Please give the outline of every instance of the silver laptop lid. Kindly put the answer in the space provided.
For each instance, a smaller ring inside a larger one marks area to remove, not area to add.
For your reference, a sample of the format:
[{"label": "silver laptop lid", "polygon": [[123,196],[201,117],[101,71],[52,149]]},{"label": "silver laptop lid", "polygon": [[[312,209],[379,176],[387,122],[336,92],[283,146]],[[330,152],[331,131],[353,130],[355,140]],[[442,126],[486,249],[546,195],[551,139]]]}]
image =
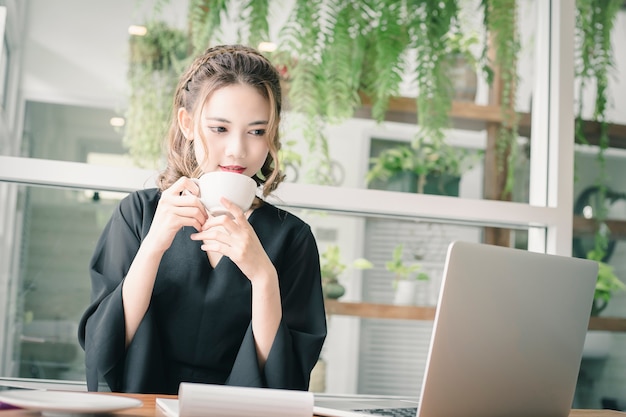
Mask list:
[{"label": "silver laptop lid", "polygon": [[566,417],[570,411],[575,389],[597,276],[597,263],[581,259],[542,254],[520,250],[467,242],[454,242],[449,246],[422,389],[418,417],[513,417],[517,416]]}]

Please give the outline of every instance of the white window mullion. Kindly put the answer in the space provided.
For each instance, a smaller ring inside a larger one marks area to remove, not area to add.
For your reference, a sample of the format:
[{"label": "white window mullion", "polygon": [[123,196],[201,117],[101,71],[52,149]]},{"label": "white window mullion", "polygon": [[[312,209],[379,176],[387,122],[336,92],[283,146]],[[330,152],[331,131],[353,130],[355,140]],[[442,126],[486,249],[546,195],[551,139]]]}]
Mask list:
[{"label": "white window mullion", "polygon": [[573,231],[573,192],[574,168],[574,42],[572,42],[575,32],[575,2],[568,0],[552,0],[550,48],[550,78],[549,139],[548,194],[548,205],[557,209],[560,213],[559,220],[553,227],[548,229],[547,244],[547,252],[570,256],[571,254]]}]

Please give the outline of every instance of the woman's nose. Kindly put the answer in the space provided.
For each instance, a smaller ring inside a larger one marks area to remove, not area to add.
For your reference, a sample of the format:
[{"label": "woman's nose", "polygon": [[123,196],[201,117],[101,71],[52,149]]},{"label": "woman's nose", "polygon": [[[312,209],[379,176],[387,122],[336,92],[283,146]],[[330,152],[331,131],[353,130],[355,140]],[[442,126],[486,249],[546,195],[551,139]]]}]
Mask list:
[{"label": "woman's nose", "polygon": [[226,155],[236,158],[242,158],[246,156],[246,152],[245,139],[242,135],[237,134],[233,134],[229,139],[226,148]]}]

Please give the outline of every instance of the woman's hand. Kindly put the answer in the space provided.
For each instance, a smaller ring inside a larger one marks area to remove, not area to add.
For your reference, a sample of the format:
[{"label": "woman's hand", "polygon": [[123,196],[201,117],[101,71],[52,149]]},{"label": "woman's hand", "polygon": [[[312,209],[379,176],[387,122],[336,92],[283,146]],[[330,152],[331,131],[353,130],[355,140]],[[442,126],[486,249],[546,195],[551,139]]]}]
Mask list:
[{"label": "woman's hand", "polygon": [[258,362],[261,370],[263,369],[274,341],[282,316],[281,299],[277,272],[243,211],[237,206],[223,197],[220,203],[228,210],[230,214],[213,217],[211,215],[203,226],[202,231],[191,235],[191,239],[203,241],[202,249],[208,252],[214,252],[230,258],[250,281],[252,286],[252,325]]},{"label": "woman's hand", "polygon": [[177,232],[184,226],[191,226],[200,231],[208,216],[205,209],[198,197],[199,188],[192,180],[186,177],[182,177],[162,193],[149,231],[134,259],[126,276],[122,290],[122,297],[124,305],[124,311],[126,338],[126,347],[130,344],[150,304],[155,280],[162,255],[170,246]]},{"label": "woman's hand", "polygon": [[253,282],[262,276],[266,278],[277,275],[275,269],[260,242],[254,230],[248,221],[244,212],[236,205],[227,199],[221,198],[221,204],[228,210],[230,214],[209,217],[202,227],[202,231],[191,235],[192,240],[203,240],[202,249],[207,252],[214,252],[229,257],[249,279]]},{"label": "woman's hand", "polygon": [[176,234],[182,227],[187,226],[193,227],[197,230],[201,230],[208,217],[206,210],[199,198],[199,188],[197,184],[187,177],[181,177],[171,186],[167,190],[163,191],[156,210],[149,233],[146,237],[145,242],[151,244],[154,249],[164,251],[169,248]]}]

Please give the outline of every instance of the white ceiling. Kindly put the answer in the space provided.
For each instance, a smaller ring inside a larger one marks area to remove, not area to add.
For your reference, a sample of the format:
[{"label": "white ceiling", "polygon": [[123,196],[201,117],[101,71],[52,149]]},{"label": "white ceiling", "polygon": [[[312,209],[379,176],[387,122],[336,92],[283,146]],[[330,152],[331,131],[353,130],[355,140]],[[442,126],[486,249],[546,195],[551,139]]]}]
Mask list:
[{"label": "white ceiling", "polygon": [[[100,107],[115,109],[123,108],[126,100],[126,80],[128,44],[128,25],[146,22],[156,0],[116,0],[96,1],[74,0],[20,0],[27,1],[23,56],[22,91],[26,100]],[[181,27],[184,25],[188,0],[169,0],[177,6],[168,6],[163,13],[167,20]]]}]

